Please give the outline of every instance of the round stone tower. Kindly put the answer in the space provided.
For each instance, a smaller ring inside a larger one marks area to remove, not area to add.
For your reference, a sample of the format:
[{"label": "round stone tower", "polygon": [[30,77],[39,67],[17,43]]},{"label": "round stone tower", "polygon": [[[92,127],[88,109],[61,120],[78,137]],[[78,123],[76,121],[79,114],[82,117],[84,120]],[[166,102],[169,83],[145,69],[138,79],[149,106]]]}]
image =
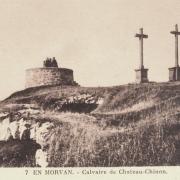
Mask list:
[{"label": "round stone tower", "polygon": [[73,70],[65,68],[59,68],[57,62],[55,58],[47,58],[43,63],[43,67],[41,68],[26,69],[26,88],[41,86],[54,85],[77,85],[77,84],[74,80],[73,74]]}]

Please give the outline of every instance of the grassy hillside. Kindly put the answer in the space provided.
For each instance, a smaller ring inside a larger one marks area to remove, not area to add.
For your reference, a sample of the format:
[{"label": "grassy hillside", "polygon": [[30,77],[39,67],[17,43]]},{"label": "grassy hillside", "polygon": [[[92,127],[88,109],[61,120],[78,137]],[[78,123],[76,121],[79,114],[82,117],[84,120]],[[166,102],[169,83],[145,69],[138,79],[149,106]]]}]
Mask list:
[{"label": "grassy hillside", "polygon": [[168,100],[176,101],[175,99],[180,96],[180,83],[151,83],[149,84],[141,84],[143,85],[135,84],[125,85],[121,86],[109,87],[99,87],[95,88],[81,87],[62,87],[58,86],[35,88],[31,88],[21,91],[17,92],[13,94],[5,100],[4,99],[3,103],[18,103],[37,104],[42,107],[46,104],[51,105],[57,103],[63,99],[63,98],[67,98],[72,96],[76,96],[84,94],[89,94],[96,98],[101,96],[104,100],[103,104],[96,109],[96,113],[112,113],[129,112],[146,108],[146,109],[158,104],[164,102]]},{"label": "grassy hillside", "polygon": [[49,166],[127,166],[162,165],[176,165],[180,164],[180,83],[151,83],[147,84],[131,84],[122,86],[89,88],[87,87],[62,87],[58,86],[35,88],[27,89],[13,94],[1,103],[1,111],[11,112],[28,111],[27,104],[34,105],[34,109],[39,109],[39,114],[28,113],[29,121],[40,121],[41,123],[49,121],[54,123],[54,127],[50,130],[48,135],[44,137],[44,142],[49,145],[48,151],[50,155],[49,162]]}]

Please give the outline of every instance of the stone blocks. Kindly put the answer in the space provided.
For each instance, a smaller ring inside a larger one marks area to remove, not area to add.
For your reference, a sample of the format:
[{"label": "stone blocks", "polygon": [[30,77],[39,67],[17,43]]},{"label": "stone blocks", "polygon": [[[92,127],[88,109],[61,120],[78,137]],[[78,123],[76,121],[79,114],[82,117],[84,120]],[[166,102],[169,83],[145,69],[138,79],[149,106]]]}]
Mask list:
[{"label": "stone blocks", "polygon": [[148,79],[148,69],[142,68],[141,69],[137,69],[135,70],[136,74],[136,82],[139,83],[145,83],[149,82]]},{"label": "stone blocks", "polygon": [[54,85],[74,85],[73,71],[71,69],[61,68],[33,68],[35,69],[30,69],[26,70],[26,88],[39,86]]},{"label": "stone blocks", "polygon": [[173,68],[169,68],[169,81],[180,81],[180,67],[171,67]]}]

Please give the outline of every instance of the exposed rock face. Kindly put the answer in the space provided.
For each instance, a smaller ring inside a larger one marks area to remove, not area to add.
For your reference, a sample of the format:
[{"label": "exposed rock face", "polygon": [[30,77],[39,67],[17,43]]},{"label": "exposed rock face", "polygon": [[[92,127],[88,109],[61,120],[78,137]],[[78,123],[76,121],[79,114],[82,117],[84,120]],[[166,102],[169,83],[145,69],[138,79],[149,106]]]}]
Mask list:
[{"label": "exposed rock face", "polygon": [[[93,95],[87,94],[83,94],[79,95],[71,96],[65,98],[61,98],[61,99],[55,101],[52,105],[48,102],[47,105],[48,107],[53,109],[57,111],[64,112],[74,112],[85,113],[89,113],[96,109],[97,107],[103,103],[103,98],[99,97],[94,97]],[[46,105],[45,103],[45,107],[46,109]]]},{"label": "exposed rock face", "polygon": [[[43,144],[43,140],[44,138],[54,126],[55,125],[51,122],[38,122],[38,120],[33,119],[33,116],[37,117],[40,113],[42,113],[40,109],[34,107],[34,105],[23,105],[23,109],[21,109],[12,114],[12,115],[7,112],[1,112],[0,115],[0,141],[7,140],[12,136],[13,139],[20,139],[21,141],[24,132],[28,130],[30,131],[30,139],[36,140],[35,141],[40,144]],[[56,103],[52,104],[54,110],[64,111],[85,112],[90,112],[93,110],[99,105],[103,103],[103,99],[101,98],[96,98],[89,94],[83,94],[81,95],[68,97],[55,102]],[[30,115],[32,117],[27,117]]]},{"label": "exposed rock face", "polygon": [[[27,144],[33,140],[38,144],[40,144],[39,148],[41,148],[48,144],[46,144],[46,138],[50,133],[51,129],[54,127],[53,123],[49,122],[40,123],[40,122],[34,120],[23,116],[29,112],[31,112],[31,116],[36,115],[38,110],[34,110],[34,111],[30,108],[31,109],[21,110],[13,114],[4,113],[0,113],[0,141],[5,142],[13,141],[24,142],[26,141],[26,145]],[[47,158],[46,159],[47,154],[46,151],[39,149],[41,150],[38,150],[35,156],[36,160],[36,165],[44,167],[48,165]],[[17,114],[19,114],[19,117],[16,117]]]},{"label": "exposed rock face", "polygon": [[49,162],[48,164],[48,155],[47,151],[40,149],[39,148],[36,152],[35,156],[36,166],[39,166],[44,168],[48,166]]},{"label": "exposed rock face", "polygon": [[[10,113],[5,111],[0,113],[0,141],[6,141],[4,142],[15,141],[23,142],[25,141],[29,142],[33,140],[35,142],[40,145],[40,149],[37,150],[33,158],[35,159],[34,166],[48,167],[50,161],[48,152],[49,148],[48,140],[53,139],[52,133],[56,127],[56,123],[49,120],[43,118],[44,110],[41,109],[33,104],[24,104],[20,105],[12,104],[9,106],[12,110],[14,105],[18,109]],[[80,94],[82,95],[70,96],[59,100],[55,103],[52,103],[53,107],[51,107],[51,103],[47,105],[52,109],[59,111],[82,112],[90,112],[103,102],[103,99],[95,97],[89,94]]]},{"label": "exposed rock face", "polygon": [[[0,141],[5,141],[9,139],[9,135],[12,135],[12,138],[22,140],[22,136],[25,131],[29,129],[30,133],[30,134],[29,138],[35,140],[36,140],[37,143],[43,143],[43,138],[49,131],[54,126],[53,123],[49,122],[40,123],[32,120],[27,120],[23,118],[23,117],[18,120],[15,120],[11,122],[9,117],[4,118],[6,119],[1,120],[0,125]],[[28,125],[29,127],[26,126]]]}]

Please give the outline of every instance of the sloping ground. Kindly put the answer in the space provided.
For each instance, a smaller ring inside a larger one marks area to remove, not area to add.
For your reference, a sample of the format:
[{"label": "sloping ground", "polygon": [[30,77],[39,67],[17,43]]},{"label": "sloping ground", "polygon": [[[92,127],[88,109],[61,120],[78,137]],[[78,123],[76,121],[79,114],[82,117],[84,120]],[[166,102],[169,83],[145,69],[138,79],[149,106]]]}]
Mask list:
[{"label": "sloping ground", "polygon": [[[12,103],[25,104],[36,104],[41,107],[45,109],[54,109],[59,105],[71,103],[76,105],[80,102],[85,104],[92,103],[99,105],[93,109],[95,113],[106,113],[104,114],[110,113],[115,114],[123,112],[123,113],[140,110],[151,107],[158,104],[176,97],[180,96],[180,83],[151,83],[147,84],[133,84],[121,86],[109,87],[100,87],[96,88],[78,87],[58,86],[31,88],[21,91],[15,93],[1,103],[8,104]],[[98,103],[101,99],[102,103]],[[84,102],[87,100],[90,102]],[[92,102],[89,101],[92,100]]]},{"label": "sloping ground", "polygon": [[[27,89],[23,91],[15,93],[1,103],[1,111],[0,118],[2,122],[0,126],[11,127],[11,122],[6,126],[5,120],[11,117],[11,121],[15,121],[19,123],[24,117],[31,125],[33,131],[36,126],[36,133],[33,139],[42,146],[43,144],[48,145],[48,151],[49,157],[48,161],[49,165],[54,167],[63,166],[124,166],[171,165],[180,165],[180,83],[152,83],[141,85],[131,84],[123,86],[95,88],[75,87],[57,87],[59,86]],[[54,125],[50,128],[44,128],[48,123]]]}]

